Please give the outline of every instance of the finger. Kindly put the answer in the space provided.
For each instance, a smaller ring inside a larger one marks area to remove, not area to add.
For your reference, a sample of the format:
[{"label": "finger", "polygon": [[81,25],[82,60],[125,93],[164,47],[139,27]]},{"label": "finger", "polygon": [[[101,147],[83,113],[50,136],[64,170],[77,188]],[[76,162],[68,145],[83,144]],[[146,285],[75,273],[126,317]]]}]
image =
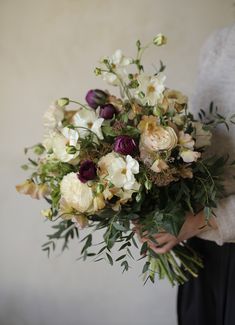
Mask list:
[{"label": "finger", "polygon": [[175,241],[171,241],[161,247],[157,247],[153,245],[152,244],[151,248],[155,253],[160,254],[164,254],[170,251],[176,244],[176,242]]}]

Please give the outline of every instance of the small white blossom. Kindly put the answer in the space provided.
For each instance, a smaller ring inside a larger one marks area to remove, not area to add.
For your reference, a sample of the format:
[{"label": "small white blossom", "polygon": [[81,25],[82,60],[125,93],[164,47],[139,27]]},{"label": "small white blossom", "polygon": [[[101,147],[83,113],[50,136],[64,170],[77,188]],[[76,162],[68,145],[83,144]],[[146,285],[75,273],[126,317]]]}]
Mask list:
[{"label": "small white blossom", "polygon": [[143,105],[147,105],[154,106],[158,103],[162,101],[163,97],[163,92],[165,88],[164,83],[166,77],[162,75],[153,76],[149,76],[144,74],[140,74],[137,78],[137,80],[139,84],[138,88],[136,89],[135,96],[136,97],[141,101]]},{"label": "small white blossom", "polygon": [[79,127],[76,129],[81,138],[85,138],[89,133],[89,130],[96,134],[98,138],[102,140],[103,136],[101,128],[102,122],[103,124],[104,119],[99,117],[98,113],[94,110],[89,109],[85,109],[83,108],[78,111],[73,117],[73,122],[74,126]]},{"label": "small white blossom", "polygon": [[[59,160],[63,162],[70,162],[76,158],[78,157],[79,153],[80,146],[77,142],[79,136],[77,131],[66,127],[61,130],[61,133],[58,132],[53,134],[52,138],[51,139],[51,148],[53,152],[54,157]],[[74,147],[75,151],[75,152],[71,153],[69,150],[69,146]]]},{"label": "small white blossom", "polygon": [[58,127],[62,127],[62,123],[61,123],[64,118],[64,108],[60,106],[59,106],[57,102],[52,103],[49,108],[44,114],[43,119],[44,127],[47,129],[52,130]]}]

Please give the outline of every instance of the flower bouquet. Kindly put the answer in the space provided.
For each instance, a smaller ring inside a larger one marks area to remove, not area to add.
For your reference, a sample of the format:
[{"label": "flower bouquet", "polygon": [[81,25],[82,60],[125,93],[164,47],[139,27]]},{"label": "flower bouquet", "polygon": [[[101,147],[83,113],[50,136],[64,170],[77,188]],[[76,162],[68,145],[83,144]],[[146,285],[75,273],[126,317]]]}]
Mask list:
[{"label": "flower bouquet", "polygon": [[[178,91],[166,88],[163,72],[165,67],[160,60],[160,67],[151,76],[145,73],[142,58],[144,51],[151,46],[160,46],[166,44],[166,38],[160,33],[145,47],[137,40],[137,53],[135,58],[125,57],[120,49],[111,56],[102,58],[95,70],[96,75],[102,77],[107,83],[120,89],[120,98],[116,97],[107,90],[93,89],[86,94],[86,104],[65,97],[54,102],[44,116],[45,132],[43,142],[25,150],[26,154],[30,149],[35,157],[28,158],[28,163],[22,167],[33,172],[24,183],[17,186],[18,191],[37,199],[43,198],[48,202],[50,207],[42,211],[43,216],[52,221],[55,232],[49,236],[42,249],[49,253],[59,239],[63,240],[63,249],[67,247],[70,239],[76,238],[87,228],[86,235],[82,240],[81,258],[85,259],[91,256],[95,261],[106,259],[112,264],[118,261],[125,272],[130,267],[128,258],[134,258],[130,247],[137,246],[133,224],[138,223],[141,234],[146,234],[152,242],[157,244],[154,234],[165,231],[177,236],[184,222],[188,211],[196,215],[199,210],[204,210],[205,226],[212,215],[218,198],[222,195],[223,189],[221,176],[227,158],[211,156],[205,158],[204,153],[210,142],[213,128],[220,122],[228,123],[217,112],[212,103],[209,116],[201,109],[199,121],[187,110],[187,97]],[[143,268],[144,279],[154,281],[156,273],[160,279],[167,277],[172,284],[185,282],[190,275],[196,276],[198,269],[203,266],[200,257],[185,243],[181,243],[165,254],[156,254],[145,241],[140,249],[141,259],[146,259]],[[98,231],[103,231],[103,239],[98,245],[94,243],[93,233]],[[119,254],[114,258],[112,249],[115,245]]]}]

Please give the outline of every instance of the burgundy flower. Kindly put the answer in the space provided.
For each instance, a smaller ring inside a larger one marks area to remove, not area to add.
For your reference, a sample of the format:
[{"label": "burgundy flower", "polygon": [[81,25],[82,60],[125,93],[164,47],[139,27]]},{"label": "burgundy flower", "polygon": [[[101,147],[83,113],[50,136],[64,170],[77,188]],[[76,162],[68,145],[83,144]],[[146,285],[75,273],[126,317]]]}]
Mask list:
[{"label": "burgundy flower", "polygon": [[99,106],[105,104],[108,96],[104,91],[97,89],[93,89],[95,90],[89,90],[85,98],[89,106],[95,109]]},{"label": "burgundy flower", "polygon": [[134,139],[127,135],[121,135],[115,138],[114,147],[114,151],[121,154],[126,155],[134,155],[137,151],[137,145]]},{"label": "burgundy flower", "polygon": [[90,160],[86,160],[80,165],[79,172],[77,175],[80,181],[84,183],[85,183],[89,180],[91,180],[95,178],[96,176],[96,166],[94,162]]},{"label": "burgundy flower", "polygon": [[107,105],[102,105],[100,108],[100,115],[99,113],[100,117],[101,117],[105,119],[112,119],[116,112],[116,111],[115,107],[111,104],[105,104]]}]

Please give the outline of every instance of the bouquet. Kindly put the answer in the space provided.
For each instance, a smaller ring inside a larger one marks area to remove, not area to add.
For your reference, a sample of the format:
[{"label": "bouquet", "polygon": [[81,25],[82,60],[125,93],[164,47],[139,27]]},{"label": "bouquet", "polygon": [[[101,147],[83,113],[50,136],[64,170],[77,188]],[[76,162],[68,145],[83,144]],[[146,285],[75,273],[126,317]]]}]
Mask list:
[{"label": "bouquet", "polygon": [[[138,224],[139,231],[157,244],[154,234],[165,231],[177,236],[184,222],[188,211],[196,215],[199,210],[204,210],[205,226],[213,213],[217,201],[223,194],[223,169],[226,163],[226,157],[205,156],[206,148],[210,146],[213,128],[220,122],[228,126],[226,119],[222,117],[212,103],[208,115],[202,109],[197,120],[187,109],[188,98],[177,90],[168,89],[165,85],[164,64],[160,60],[160,66],[150,75],[145,73],[142,58],[144,51],[151,46],[163,46],[166,42],[166,36],[159,34],[148,44],[143,46],[140,41],[136,41],[137,53],[135,58],[124,56],[121,50],[117,50],[112,56],[102,58],[94,72],[110,85],[120,89],[120,97],[115,96],[107,90],[95,89],[89,90],[85,96],[86,104],[67,98],[62,98],[54,102],[45,113],[44,120],[45,134],[42,142],[25,150],[26,155],[29,151],[35,156],[29,158],[23,169],[32,171],[31,176],[23,183],[16,187],[19,192],[37,199],[44,198],[50,207],[42,211],[43,216],[53,222],[54,233],[49,235],[42,249],[50,253],[58,240],[63,239],[62,249],[68,248],[69,239],[78,238],[83,231],[86,235],[82,240],[81,256],[84,260],[90,257],[96,261],[107,259],[111,265],[118,261],[125,272],[130,267],[129,260],[133,258],[132,246],[139,247],[135,239],[136,235],[132,224]],[[146,259],[142,271],[146,282],[149,278],[153,283],[156,275],[161,279],[167,277],[172,284],[185,282],[190,275],[197,276],[198,268],[202,267],[202,259],[185,242],[181,243],[165,254],[156,254],[145,241],[140,248],[141,259]],[[94,244],[93,233],[102,230],[102,242]],[[118,255],[114,258],[113,247],[117,247]]]}]

